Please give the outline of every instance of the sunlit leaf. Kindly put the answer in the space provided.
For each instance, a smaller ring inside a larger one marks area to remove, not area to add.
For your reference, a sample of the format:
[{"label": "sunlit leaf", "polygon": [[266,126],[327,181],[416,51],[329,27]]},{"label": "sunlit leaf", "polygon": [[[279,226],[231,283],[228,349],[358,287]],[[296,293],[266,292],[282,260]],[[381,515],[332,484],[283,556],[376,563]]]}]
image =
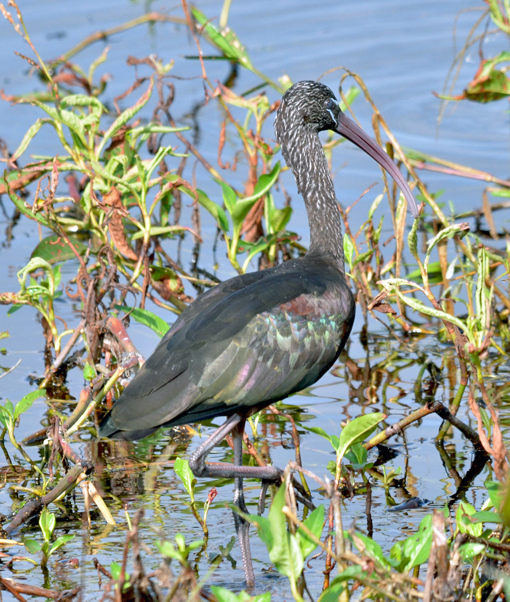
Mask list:
[{"label": "sunlit leaf", "polygon": [[320,427],[304,426],[305,429],[318,435],[328,440],[332,445],[335,450],[338,450],[339,440],[338,436],[328,434],[325,430]]},{"label": "sunlit leaf", "polygon": [[96,377],[96,373],[94,367],[88,363],[87,362],[84,366],[83,371],[82,371],[84,379],[87,381],[91,381]]},{"label": "sunlit leaf", "polygon": [[174,465],[174,469],[176,473],[179,477],[183,483],[192,501],[194,501],[194,489],[196,482],[196,480],[189,466],[188,460],[184,460],[180,458],[176,458]]},{"label": "sunlit leaf", "polygon": [[358,577],[367,575],[361,566],[357,565],[349,566],[333,579],[330,585],[321,595],[318,602],[338,602],[340,599],[340,595],[346,587],[346,582],[350,580],[354,580]]},{"label": "sunlit leaf", "polygon": [[62,535],[53,543],[49,551],[49,555],[53,554],[57,550],[68,542],[74,539],[75,535]]},{"label": "sunlit leaf", "polygon": [[[48,222],[41,212],[34,213],[31,206],[23,199],[17,196],[14,191],[10,188],[9,183],[9,178],[7,173],[5,170],[3,181],[5,185],[8,194],[11,200],[20,212],[31,219],[40,223],[45,226],[49,226]],[[43,172],[39,175],[43,176]]]},{"label": "sunlit leaf", "polygon": [[151,78],[149,86],[147,90],[138,100],[135,104],[124,111],[119,115],[105,133],[102,140],[97,149],[96,154],[98,158],[100,156],[105,145],[116,133],[146,105],[151,96],[153,88],[154,80]]},{"label": "sunlit leaf", "polygon": [[271,596],[270,592],[253,596],[242,590],[238,595],[222,587],[212,585],[211,589],[218,602],[271,602]]},{"label": "sunlit leaf", "polygon": [[[466,533],[470,535],[478,537],[482,535],[483,529],[482,523],[475,523],[471,522],[470,517],[476,513],[475,508],[470,504],[461,500],[457,509],[456,514],[457,527],[461,533]],[[495,513],[494,516],[498,516]]]},{"label": "sunlit leaf", "polygon": [[40,552],[42,546],[41,546],[40,542],[37,541],[32,539],[29,539],[24,541],[24,545],[25,547],[29,553],[34,554]]},{"label": "sunlit leaf", "polygon": [[[320,505],[308,516],[304,522],[304,525],[314,534],[317,539],[320,539],[322,533],[324,522],[324,506]],[[314,551],[317,545],[307,534],[303,529],[299,528],[296,533],[304,560],[312,552]]]},{"label": "sunlit leaf", "polygon": [[49,542],[52,534],[54,530],[56,523],[56,518],[54,514],[49,512],[48,508],[46,506],[42,511],[39,520],[39,525],[43,534],[45,541]]},{"label": "sunlit leaf", "polygon": [[347,424],[340,434],[337,452],[339,456],[343,457],[350,446],[361,441],[365,440],[368,436],[374,432],[380,422],[386,418],[386,415],[379,412],[375,412],[370,414],[359,416]]},{"label": "sunlit leaf", "polygon": [[12,162],[16,161],[25,151],[31,141],[35,136],[44,124],[51,124],[52,120],[45,118],[39,118],[28,130],[18,147],[11,158]]},{"label": "sunlit leaf", "polygon": [[33,98],[32,103],[36,105],[47,113],[53,120],[66,126],[79,137],[80,141],[85,145],[85,135],[84,128],[79,116],[77,116],[74,112],[63,109],[58,109]]},{"label": "sunlit leaf", "polygon": [[465,562],[471,563],[475,557],[483,553],[486,547],[484,544],[478,543],[467,543],[459,546],[459,552],[462,559]]},{"label": "sunlit leaf", "polygon": [[343,237],[343,244],[344,256],[347,263],[350,269],[352,269],[352,260],[354,253],[354,246],[349,235],[345,234]]},{"label": "sunlit leaf", "polygon": [[[208,196],[201,190],[197,189],[197,196],[199,204],[203,206],[214,218],[223,232],[228,235],[229,229],[229,222],[224,210],[217,204],[210,200]],[[188,190],[187,194],[191,197]],[[186,192],[185,188],[183,191]]]},{"label": "sunlit leaf", "polygon": [[[76,255],[68,242],[62,237],[55,234],[46,237],[38,243],[32,253],[31,258],[40,257],[50,264],[54,264],[58,262],[63,262],[72,259],[76,259]],[[73,236],[67,236],[70,242],[79,255],[84,255],[88,247]]]},{"label": "sunlit leaf", "polygon": [[466,87],[462,95],[454,96],[438,95],[440,98],[457,101],[466,99],[482,103],[486,103],[506,98],[510,95],[510,80],[507,76],[504,70],[500,70],[495,67],[500,63],[505,62],[510,62],[510,52],[504,51],[490,59],[482,59],[477,71],[472,81]]},{"label": "sunlit leaf", "polygon": [[401,572],[408,571],[416,566],[420,565],[428,560],[432,543],[433,534],[432,527],[432,515],[428,515],[421,520],[418,532],[412,535],[402,542],[398,542],[391,548],[390,556],[396,569]]},{"label": "sunlit leaf", "polygon": [[469,520],[473,523],[488,523],[503,524],[504,522],[502,517],[497,512],[487,511],[478,511],[471,515]]},{"label": "sunlit leaf", "polygon": [[380,545],[372,539],[356,531],[356,538],[352,537],[347,531],[344,536],[351,540],[358,550],[362,552],[384,567],[389,567],[390,565],[382,550]]},{"label": "sunlit leaf", "polygon": [[45,396],[46,390],[44,389],[39,389],[32,392],[23,397],[16,405],[14,409],[14,420],[16,420],[20,415],[28,410],[33,404],[35,400],[41,397]]},{"label": "sunlit leaf", "polygon": [[213,25],[207,17],[199,10],[195,7],[191,8],[194,17],[200,25],[202,25],[204,31],[211,43],[217,47],[227,58],[237,61],[246,67],[252,69],[251,62],[244,47],[240,42],[236,35],[230,28],[226,28],[224,31],[220,31],[217,27]]},{"label": "sunlit leaf", "polygon": [[149,310],[138,308],[133,308],[126,306],[116,305],[115,308],[120,311],[129,312],[130,317],[139,323],[149,327],[161,337],[162,337],[166,334],[170,327],[164,320]]},{"label": "sunlit leaf", "polygon": [[73,94],[64,97],[60,103],[60,108],[75,107],[94,107],[99,110],[98,117],[103,113],[108,113],[108,111],[99,99],[93,96],[82,94]]},{"label": "sunlit leaf", "polygon": [[503,489],[502,484],[497,481],[486,480],[484,484],[487,490],[490,500],[495,508],[498,509],[500,508],[503,498]]}]

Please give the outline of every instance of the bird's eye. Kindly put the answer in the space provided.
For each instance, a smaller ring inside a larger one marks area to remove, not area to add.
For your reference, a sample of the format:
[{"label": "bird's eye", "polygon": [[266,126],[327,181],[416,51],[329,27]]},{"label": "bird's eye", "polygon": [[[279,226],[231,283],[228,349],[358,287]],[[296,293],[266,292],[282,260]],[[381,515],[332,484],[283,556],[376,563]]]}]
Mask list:
[{"label": "bird's eye", "polygon": [[338,113],[338,106],[334,100],[330,98],[326,103],[326,109],[330,115],[332,119],[333,122],[336,123],[336,119],[335,114]]}]

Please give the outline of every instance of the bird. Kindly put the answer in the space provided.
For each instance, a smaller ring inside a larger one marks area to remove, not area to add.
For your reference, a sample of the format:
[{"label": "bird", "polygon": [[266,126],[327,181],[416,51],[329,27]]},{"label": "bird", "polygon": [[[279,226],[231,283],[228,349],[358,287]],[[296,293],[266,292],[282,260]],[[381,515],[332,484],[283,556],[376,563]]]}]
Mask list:
[{"label": "bird", "polygon": [[[290,87],[283,96],[275,118],[275,134],[284,158],[294,177],[306,207],[310,232],[309,250],[303,257],[293,258],[266,270],[236,276],[219,284],[196,298],[180,315],[102,421],[98,433],[101,438],[138,440],[163,427],[171,427],[225,416],[227,420],[190,454],[189,465],[195,477],[235,478],[234,505],[246,513],[242,478],[260,478],[264,484],[281,482],[282,471],[274,466],[242,466],[242,438],[247,418],[262,409],[314,384],[332,367],[345,345],[351,331],[355,315],[355,299],[346,281],[341,220],[335,190],[319,135],[321,131],[332,130],[354,143],[383,167],[394,179],[403,193],[412,216],[417,219],[419,211],[408,183],[389,156],[342,111],[332,90],[320,82],[302,81]],[[250,586],[254,581],[246,523],[237,513],[233,514],[240,543],[246,580]],[[233,440],[234,464],[205,462],[207,454],[230,433]]]}]

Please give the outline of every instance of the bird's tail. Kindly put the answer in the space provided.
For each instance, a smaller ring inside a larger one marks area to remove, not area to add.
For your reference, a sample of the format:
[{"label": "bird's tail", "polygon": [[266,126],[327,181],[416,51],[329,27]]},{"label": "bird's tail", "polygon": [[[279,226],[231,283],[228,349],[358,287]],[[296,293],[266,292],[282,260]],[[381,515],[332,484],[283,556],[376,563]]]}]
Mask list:
[{"label": "bird's tail", "polygon": [[143,429],[125,431],[117,428],[114,423],[110,412],[108,413],[102,421],[98,430],[98,437],[101,438],[130,441],[140,440],[152,434],[158,430],[160,426]]}]

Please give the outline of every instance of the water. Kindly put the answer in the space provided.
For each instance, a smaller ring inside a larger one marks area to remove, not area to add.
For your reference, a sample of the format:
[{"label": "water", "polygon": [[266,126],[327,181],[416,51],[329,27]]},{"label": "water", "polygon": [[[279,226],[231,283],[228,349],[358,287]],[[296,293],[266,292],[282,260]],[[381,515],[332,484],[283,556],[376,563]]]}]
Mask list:
[{"label": "water", "polygon": [[[457,0],[447,3],[429,0],[421,3],[383,0],[359,2],[266,0],[253,3],[234,1],[228,23],[246,46],[253,63],[273,79],[287,73],[293,81],[313,78],[342,65],[360,74],[393,133],[402,145],[505,177],[508,173],[508,120],[503,103],[450,105],[440,126],[437,122],[440,103],[431,91],[440,91],[455,52],[452,30],[458,11],[476,6]],[[341,421],[374,409],[387,412],[389,425],[417,407],[413,390],[420,366],[415,363],[417,350],[440,366],[447,366],[449,349],[429,340],[389,341],[380,326],[370,321],[371,336],[367,348],[360,340],[362,319],[359,313],[347,353],[365,372],[365,382],[355,379],[344,367],[326,376],[312,390],[288,400],[301,408],[300,423],[338,433]],[[180,531],[190,541],[201,538],[201,530],[185,506],[188,497],[170,465],[146,467],[171,440],[165,435],[152,444],[110,446],[83,438],[75,449],[99,464],[95,481],[120,525],[125,525],[123,503],[128,503],[130,513],[143,506],[147,514],[141,529],[142,540],[153,542],[155,528],[171,539]],[[471,447],[455,432],[446,446],[454,465],[449,467],[433,442],[441,421],[433,414],[389,444],[396,456],[386,466],[407,469],[404,487],[389,490],[397,504],[410,494],[431,500],[424,508],[397,514],[385,512],[389,501],[383,488],[374,486],[372,508],[375,538],[386,549],[416,527],[430,508],[444,505],[455,492],[472,459]],[[124,63],[129,54],[140,58],[155,53],[165,61],[177,59],[172,74],[187,81],[176,80],[177,96],[171,110],[176,121],[191,125],[190,109],[204,100],[199,63],[179,58],[197,52],[184,26],[166,23],[140,27],[91,45],[73,59],[85,68],[109,45],[108,61],[97,72],[111,74],[107,95],[110,101],[133,81],[133,69]],[[121,0],[75,4],[62,1],[26,1],[20,5],[33,41],[44,58],[55,58],[87,35],[140,16],[147,10],[161,10],[180,16],[179,9],[162,2],[145,4]],[[67,506],[67,518],[59,520],[58,533],[76,532],[76,539],[57,554],[49,576],[25,563],[15,566],[25,572],[15,578],[58,589],[82,585],[85,600],[98,600],[97,574],[91,562],[94,555],[107,567],[113,559],[119,561],[126,530],[106,528],[98,516],[89,532],[81,523],[82,499],[79,493]],[[10,368],[21,358],[20,366],[0,381],[0,399],[17,400],[33,389],[33,376],[42,376],[44,340],[35,310],[25,308],[7,318],[7,306],[1,306],[0,331],[9,330],[11,337],[1,342],[7,351],[0,364]],[[0,213],[1,236],[0,291],[18,291],[17,272],[26,264],[39,234],[35,225],[22,219],[8,233],[6,213]],[[349,206],[370,183],[382,180],[377,165],[351,145],[345,144],[334,156],[333,170],[339,201]],[[30,52],[6,21],[2,21],[0,83],[6,94],[24,94],[41,87],[14,50]],[[478,208],[484,183],[429,173],[424,178],[433,192],[445,188],[444,200],[452,200],[456,207]],[[232,499],[232,485],[218,485],[219,493],[209,513],[210,536],[207,553],[213,554],[235,534],[230,511],[225,505]],[[27,105],[11,106],[1,103],[0,136],[12,152],[39,113]],[[213,101],[197,112],[195,143],[208,161],[216,163],[219,124],[223,117]],[[288,582],[271,569],[266,549],[256,536],[251,537],[258,591],[273,591],[273,600],[289,599]],[[290,426],[280,419],[267,418],[262,437],[274,463],[283,467],[294,454],[288,447]],[[301,429],[304,466],[324,477],[326,463],[334,457],[328,442]],[[238,591],[243,588],[243,576],[237,543],[232,552],[237,568],[224,561],[210,581]],[[345,501],[344,524],[366,529],[364,495]],[[39,428],[47,404],[40,399],[23,419],[17,432],[20,439]],[[283,181],[293,197],[294,214],[291,225],[307,244],[306,219],[289,174]],[[49,155],[59,150],[53,129],[44,126],[31,145],[31,153]],[[215,262],[210,251],[216,230],[204,215],[201,266],[213,270]],[[147,356],[157,343],[157,336],[135,323],[129,331],[140,351]],[[314,596],[320,591],[324,558],[314,561],[306,579]],[[462,44],[475,18],[470,12],[457,16],[457,41]],[[370,131],[371,108],[360,98],[355,104],[356,114],[365,130]],[[241,70],[233,88],[240,93],[259,83],[256,76]],[[229,70],[227,62],[206,63],[210,80],[224,80]],[[196,169],[197,184],[217,200],[219,194],[204,171]],[[7,485],[0,492],[0,512],[10,514],[14,494]],[[467,82],[474,75],[478,56],[471,51],[460,81]],[[208,17],[220,15],[220,1],[196,2]],[[59,313],[72,326],[79,320],[71,304],[63,302]],[[84,382],[76,369],[69,376],[69,389],[76,398]],[[251,482],[246,485],[249,508],[254,512],[259,486]],[[220,278],[235,275],[220,251],[218,257]],[[182,440],[174,453],[185,456],[200,440]],[[436,392],[436,398],[448,403],[452,394],[446,379]],[[182,247],[182,263],[189,264],[193,244],[189,236]],[[479,508],[481,502],[477,488],[486,469],[466,497]],[[341,71],[328,73],[322,81],[337,90]],[[208,569],[207,554],[201,553],[195,561],[202,577]],[[220,446],[211,455],[212,460],[230,459],[228,447]],[[228,139],[223,160],[231,160],[236,150],[234,140]],[[231,179],[241,187],[246,172],[242,165]],[[201,501],[214,483],[201,481],[198,488]],[[71,262],[63,267],[63,279],[77,271]],[[364,201],[353,220],[353,227],[362,222]],[[74,556],[81,560],[78,570],[65,563]],[[122,106],[129,106],[141,94],[137,90]],[[373,403],[362,406],[358,398],[368,395]],[[157,556],[147,559],[148,568],[158,566]],[[183,223],[189,223],[190,207],[184,207]],[[7,215],[12,214],[9,200],[2,198]],[[490,38],[490,51],[503,41]],[[26,527],[16,538],[38,530]],[[368,195],[372,200],[380,190],[380,184]],[[279,96],[268,88],[271,102]],[[508,222],[508,211],[497,217]],[[503,364],[498,373],[508,378]],[[204,52],[214,54],[204,41]]]}]

